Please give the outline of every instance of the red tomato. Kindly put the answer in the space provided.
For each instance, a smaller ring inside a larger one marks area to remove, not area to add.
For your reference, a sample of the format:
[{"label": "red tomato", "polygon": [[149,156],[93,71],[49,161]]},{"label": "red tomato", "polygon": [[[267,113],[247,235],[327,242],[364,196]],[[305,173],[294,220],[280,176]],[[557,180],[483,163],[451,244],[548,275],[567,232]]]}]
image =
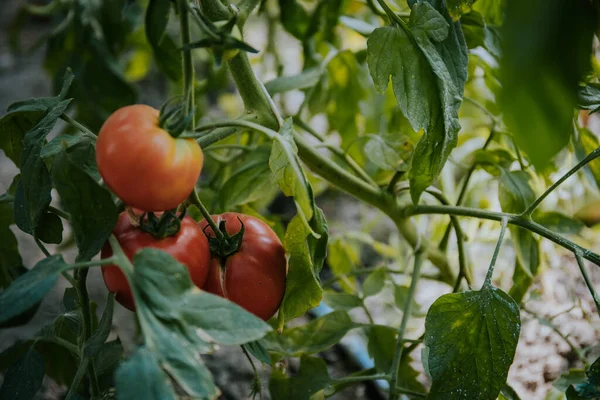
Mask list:
[{"label": "red tomato", "polygon": [[[239,251],[227,257],[223,266],[218,257],[212,257],[207,281],[204,290],[226,298],[239,305],[264,320],[271,318],[277,311],[283,298],[285,290],[287,270],[287,262],[284,249],[281,242],[273,230],[262,221],[254,217],[236,213],[225,213],[211,217],[218,225],[222,220],[226,221],[226,230],[231,235],[237,233],[241,228],[240,218],[244,225],[245,230]],[[211,235],[215,235],[209,226],[205,232]],[[208,225],[204,219],[200,224],[203,229]]]},{"label": "red tomato", "polygon": [[163,211],[173,209],[185,200],[195,186],[203,166],[203,154],[198,144],[192,139],[175,139],[166,131],[158,126],[159,111],[149,106],[139,104],[121,108],[116,111],[106,120],[99,133],[96,145],[96,159],[99,171],[106,185],[112,191],[127,204],[144,211]]},{"label": "red tomato", "polygon": [[[199,228],[196,222],[191,217],[184,217],[181,221],[181,226],[178,234],[161,239],[158,239],[151,235],[132,225],[129,217],[125,211],[120,215],[113,232],[124,252],[131,261],[135,253],[143,248],[150,247],[165,251],[188,268],[192,282],[200,289],[205,283],[209,269],[210,253],[208,241],[205,235]],[[104,265],[102,269],[103,277],[108,290],[116,293],[115,299],[128,309],[135,311],[134,301],[129,284],[123,272],[116,265]],[[107,258],[113,255],[111,245],[107,242],[101,251],[101,258]]]}]

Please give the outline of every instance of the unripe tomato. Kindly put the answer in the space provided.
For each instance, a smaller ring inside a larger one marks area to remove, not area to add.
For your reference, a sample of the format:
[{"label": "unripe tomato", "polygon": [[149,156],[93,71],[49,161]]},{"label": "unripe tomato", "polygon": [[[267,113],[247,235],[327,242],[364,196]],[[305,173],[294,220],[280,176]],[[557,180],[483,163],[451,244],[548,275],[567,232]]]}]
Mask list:
[{"label": "unripe tomato", "polygon": [[[244,223],[245,230],[239,251],[227,257],[223,265],[218,256],[211,257],[210,268],[204,290],[228,299],[264,320],[271,318],[277,311],[282,301],[285,290],[287,270],[287,262],[284,249],[281,242],[273,230],[259,219],[251,216],[235,213],[226,213],[212,217],[217,224],[224,220],[227,233],[231,235],[239,232],[242,226],[240,220]],[[201,226],[207,234],[214,236],[211,227],[206,228],[207,222],[203,219]]]},{"label": "unripe tomato", "polygon": [[[187,267],[192,281],[197,287],[202,288],[206,281],[209,268],[210,258],[209,244],[205,235],[199,228],[196,222],[191,218],[186,216],[181,221],[181,227],[177,234],[162,239],[158,239],[151,235],[132,225],[131,221],[127,213],[122,212],[113,231],[115,236],[127,257],[132,260],[136,252],[144,248],[150,247],[165,251]],[[116,265],[104,265],[102,269],[103,277],[108,290],[116,293],[115,299],[129,310],[136,311],[130,286],[123,272]],[[113,255],[111,245],[107,242],[102,249],[101,258],[107,258]]]},{"label": "unripe tomato", "polygon": [[99,133],[96,145],[96,159],[99,171],[106,185],[112,191],[127,204],[143,211],[163,211],[175,208],[186,199],[193,189],[199,177],[203,163],[203,154],[198,144],[192,139],[179,139],[172,136],[158,125],[159,111],[149,106],[138,104],[121,108],[116,111],[106,120]]}]

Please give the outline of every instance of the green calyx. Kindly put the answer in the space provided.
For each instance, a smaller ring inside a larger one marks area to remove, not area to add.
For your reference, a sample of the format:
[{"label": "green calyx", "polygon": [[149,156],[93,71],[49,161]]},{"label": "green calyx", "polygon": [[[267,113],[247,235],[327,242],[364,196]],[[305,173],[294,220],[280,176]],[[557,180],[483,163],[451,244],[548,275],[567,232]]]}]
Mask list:
[{"label": "green calyx", "polygon": [[245,227],[242,221],[238,218],[241,224],[241,227],[239,231],[232,235],[229,234],[226,229],[226,220],[220,220],[218,228],[222,235],[219,237],[212,235],[206,231],[211,225],[207,225],[203,230],[209,241],[209,247],[212,255],[223,260],[239,251],[241,247],[244,233],[245,231]]},{"label": "green calyx", "polygon": [[150,234],[159,240],[167,237],[176,235],[179,231],[181,227],[181,221],[185,215],[185,211],[177,215],[176,210],[169,210],[171,211],[166,211],[158,218],[154,213],[150,212],[142,215],[140,219],[140,223],[139,228],[143,231]]},{"label": "green calyx", "polygon": [[172,137],[177,138],[188,129],[194,118],[194,109],[186,113],[186,107],[185,103],[181,101],[181,95],[168,100],[161,106],[159,114],[159,127],[167,131]]}]

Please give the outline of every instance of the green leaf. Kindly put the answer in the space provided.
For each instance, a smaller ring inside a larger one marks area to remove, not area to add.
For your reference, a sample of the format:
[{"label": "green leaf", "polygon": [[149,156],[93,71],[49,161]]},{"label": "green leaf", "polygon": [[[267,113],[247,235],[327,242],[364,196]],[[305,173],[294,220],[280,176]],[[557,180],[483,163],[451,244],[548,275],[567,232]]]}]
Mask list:
[{"label": "green leaf", "polygon": [[[520,332],[520,319],[518,306],[509,296],[497,288],[486,286],[481,290],[444,295],[437,299],[428,311],[425,326],[425,346],[429,347],[429,356],[428,363],[433,382],[429,394],[430,398],[491,400],[495,400],[506,381],[510,366],[513,360]],[[476,377],[476,379],[465,379],[465,377]]]},{"label": "green leaf", "polygon": [[565,392],[571,385],[578,384],[585,382],[587,377],[585,370],[581,369],[569,369],[569,371],[565,373],[561,374],[559,378],[552,383],[552,386],[561,391],[561,392]]},{"label": "green leaf", "polygon": [[469,12],[475,0],[447,0],[447,4],[448,10],[453,20],[456,21],[460,19],[462,15]]},{"label": "green leaf", "polygon": [[40,354],[31,349],[6,371],[2,385],[0,388],[0,398],[4,399],[19,400],[32,400],[42,384],[43,379],[45,375],[44,363]]},{"label": "green leaf", "polygon": [[528,268],[523,266],[520,261],[518,256],[517,257],[512,278],[513,282],[513,285],[509,291],[509,295],[514,299],[517,304],[521,304],[528,290],[533,283],[533,277],[531,272]]},{"label": "green leaf", "polygon": [[60,116],[69,104],[69,100],[58,103],[47,111],[35,126],[24,135],[21,163],[21,176],[15,196],[14,209],[14,217],[16,225],[23,231],[33,235],[51,200],[51,191],[52,185],[49,173],[40,155],[41,149],[46,136],[52,129]]},{"label": "green leaf", "polygon": [[16,166],[21,166],[21,156],[23,143],[23,139],[26,133],[33,127],[43,114],[43,111],[27,112],[18,111],[20,112],[9,112],[0,119],[0,132],[3,132],[0,136],[0,149],[3,150],[7,157],[13,161]]},{"label": "green leaf", "polygon": [[466,45],[457,52],[459,65],[448,63],[438,50],[442,44],[435,45],[432,41],[440,42],[455,34],[453,25],[449,25],[448,21],[427,2],[419,2],[413,5],[409,29],[392,26],[376,29],[369,37],[367,44],[367,62],[376,87],[380,92],[384,92],[388,85],[388,80],[391,75],[393,89],[399,106],[415,131],[424,129],[425,133],[415,149],[410,176],[412,201],[417,202],[420,195],[437,177],[451,151],[456,145],[456,137],[459,127],[457,114],[466,75]]},{"label": "green leaf", "polygon": [[[398,309],[403,310],[405,307],[408,298],[409,288],[408,286],[400,285],[395,285],[394,290],[394,297],[395,303]],[[413,301],[412,307],[413,313],[417,313],[420,308],[419,305],[413,297],[412,303]]]},{"label": "green leaf", "polygon": [[217,196],[220,200],[222,210],[228,210],[236,206],[254,202],[260,200],[277,189],[269,165],[269,153],[267,153],[257,150],[253,152],[253,158],[245,161],[242,167],[235,171],[221,187]]},{"label": "green leaf", "polygon": [[264,338],[262,342],[269,351],[279,353],[286,356],[297,357],[304,354],[314,354],[325,350],[338,343],[346,334],[350,329],[360,326],[353,322],[347,313],[343,311],[334,311],[303,325],[293,328],[284,330],[281,334],[275,331],[271,332]]},{"label": "green leaf", "polygon": [[319,283],[318,276],[318,271],[320,267],[311,256],[309,245],[307,239],[310,234],[299,216],[295,216],[290,222],[287,227],[283,242],[286,252],[289,256],[288,263],[288,272],[286,284],[286,289],[279,312],[283,317],[285,321],[301,316],[308,310],[319,305],[322,297],[322,290]]},{"label": "green leaf", "polygon": [[[573,387],[578,396],[584,399],[597,399],[600,395],[600,357],[590,366],[590,368],[586,371],[587,381],[582,383],[576,384]],[[569,399],[571,397],[567,396]]]},{"label": "green leaf", "polygon": [[510,230],[514,244],[517,257],[520,263],[532,276],[537,274],[541,261],[539,240],[535,238],[531,232],[525,229],[518,227],[511,227]]},{"label": "green leaf", "polygon": [[572,218],[559,212],[551,211],[547,212],[537,211],[532,216],[533,220],[539,224],[549,229],[558,233],[569,234],[579,234],[586,225],[582,222]]},{"label": "green leaf", "polygon": [[[328,99],[326,106],[326,111],[330,129],[337,130],[342,138],[343,143],[348,143],[358,135],[357,125],[358,127],[357,116],[361,114],[360,101],[365,98],[364,82],[368,79],[366,72],[357,61],[355,54],[350,51],[342,51],[327,63],[327,72],[329,88]],[[318,110],[319,113],[324,110]]]},{"label": "green leaf", "polygon": [[353,294],[345,293],[339,293],[330,291],[326,291],[323,295],[323,301],[328,305],[334,309],[337,310],[347,311],[357,307],[361,307],[362,303],[361,299],[357,296]]},{"label": "green leaf", "polygon": [[317,280],[319,280],[319,276],[327,256],[328,243],[329,237],[327,221],[323,212],[320,208],[315,206],[313,219],[311,220],[309,224],[313,232],[320,236],[316,238],[314,234],[312,234],[307,237],[307,241],[310,257],[312,264],[312,269]]},{"label": "green leaf", "polygon": [[81,141],[85,137],[80,134],[60,134],[53,139],[42,148],[40,155],[43,158],[47,158],[55,156],[59,153],[64,149],[68,149]]},{"label": "green leaf", "polygon": [[386,170],[395,171],[398,167],[402,160],[399,154],[378,135],[372,135],[365,145],[363,149],[368,159],[380,168]]},{"label": "green leaf", "polygon": [[[578,136],[574,143],[575,153],[578,161],[582,161],[585,157],[600,146],[600,143],[596,135],[586,128],[581,127],[577,127]],[[598,189],[600,186],[600,159],[595,159],[586,165],[583,170],[590,181],[594,183]]]},{"label": "green leaf", "polygon": [[52,169],[52,178],[55,187],[61,197],[61,202],[67,212],[71,213],[71,222],[79,251],[77,260],[89,260],[99,252],[107,240],[117,220],[118,214],[117,210],[108,191],[97,184],[89,175],[85,173],[79,160],[67,152],[62,152],[57,156]]},{"label": "green leaf", "polygon": [[530,175],[524,171],[503,171],[499,181],[499,199],[502,211],[509,213],[518,213],[522,212],[535,200],[536,196],[529,183]]},{"label": "green leaf", "polygon": [[501,394],[501,398],[505,399],[506,400],[520,400],[520,399],[517,393],[510,385],[506,384],[502,387]]},{"label": "green leaf", "polygon": [[297,376],[287,378],[285,374],[274,368],[269,385],[269,391],[273,400],[304,400],[309,399],[315,394],[329,385],[331,380],[329,376],[326,363],[323,359],[305,356],[300,358],[300,370]]},{"label": "green leaf", "polygon": [[[573,108],[577,105],[578,84],[589,68],[593,37],[598,18],[594,7],[588,2],[565,2],[558,0],[533,0],[528,2],[511,1],[507,3],[506,19],[502,34],[504,41],[501,68],[501,81],[503,88],[500,99],[504,120],[516,143],[527,155],[537,169],[544,168],[552,159],[555,154],[567,145],[572,129]],[[558,24],[562,27],[559,31],[553,28]]]},{"label": "green leaf", "polygon": [[478,0],[473,4],[473,9],[476,10],[482,14],[487,24],[492,25],[501,26],[504,20],[506,4],[505,5],[505,0]]},{"label": "green leaf", "polygon": [[41,216],[38,227],[36,229],[36,235],[42,242],[47,243],[58,244],[62,242],[62,238],[63,226],[62,221],[58,215],[48,212]]},{"label": "green leaf", "polygon": [[393,329],[392,327],[380,325],[372,325],[366,330],[368,342],[368,346],[367,347],[369,355],[373,358],[376,370],[381,373],[388,373],[391,368],[396,344],[397,330]]},{"label": "green leaf", "polygon": [[379,293],[383,289],[387,275],[384,269],[378,268],[372,271],[367,277],[364,282],[362,286],[362,291],[364,296],[367,297],[375,295]]},{"label": "green leaf", "polygon": [[173,81],[178,81],[182,79],[181,58],[181,54],[172,38],[168,34],[166,30],[171,8],[171,1],[167,0],[149,0],[145,18],[145,27],[147,39],[153,50],[155,61],[159,69]]},{"label": "green leaf", "polygon": [[110,293],[106,303],[105,309],[101,318],[99,325],[92,335],[86,342],[84,346],[84,355],[87,357],[95,357],[100,352],[110,333],[112,325],[112,321],[114,306],[114,294]]},{"label": "green leaf", "polygon": [[7,288],[13,280],[24,271],[21,257],[19,253],[17,240],[13,233],[10,229],[10,225],[14,222],[13,215],[12,204],[8,202],[0,202],[0,237],[3,237],[0,241],[0,288]]},{"label": "green leaf", "polygon": [[147,348],[141,346],[134,354],[131,358],[121,364],[116,373],[116,391],[118,399],[133,399],[162,400],[177,399],[167,376],[160,368],[159,362]]},{"label": "green leaf", "polygon": [[293,122],[291,117],[285,120],[285,121],[280,131],[280,135],[273,143],[269,164],[271,170],[282,192],[287,196],[292,196],[307,220],[311,220],[313,215],[312,198],[312,191],[301,166],[297,154],[297,148],[292,136],[293,128]]},{"label": "green leaf", "polygon": [[274,95],[279,93],[283,93],[294,90],[298,90],[310,88],[316,85],[324,72],[319,68],[308,68],[297,75],[289,76],[284,76],[276,78],[266,83],[265,82],[265,87],[269,93],[269,94]]},{"label": "green leaf", "polygon": [[354,292],[356,288],[356,281],[354,277],[345,276],[355,269],[360,262],[360,256],[356,247],[346,240],[340,238],[329,242],[327,262],[333,274],[338,277],[342,277],[343,278],[339,281],[345,292]]},{"label": "green leaf", "polygon": [[108,342],[102,345],[99,352],[96,356],[94,360],[99,382],[99,384],[101,391],[106,391],[115,386],[115,373],[120,364],[123,353],[123,347],[120,340],[116,338],[116,340]]},{"label": "green leaf", "polygon": [[493,149],[487,150],[477,150],[474,154],[475,158],[475,162],[492,175],[497,176],[501,176],[504,171],[508,169],[515,159],[512,153],[504,149]]},{"label": "green leaf", "polygon": [[282,24],[285,30],[301,41],[307,37],[308,31],[311,21],[310,16],[304,7],[299,4],[297,0],[279,0],[280,18]]},{"label": "green leaf", "polygon": [[594,83],[590,83],[585,86],[580,87],[578,93],[578,99],[577,106],[579,109],[590,110],[590,115],[595,113],[600,110],[600,84]]},{"label": "green leaf", "polygon": [[17,315],[28,310],[42,300],[55,284],[60,273],[70,268],[69,264],[65,263],[61,255],[54,255],[40,261],[29,271],[18,278],[7,288],[0,295],[0,323],[4,322]]},{"label": "green leaf", "polygon": [[250,342],[241,346],[245,349],[257,359],[265,364],[271,365],[272,363],[270,356],[267,349],[263,345],[260,341]]}]

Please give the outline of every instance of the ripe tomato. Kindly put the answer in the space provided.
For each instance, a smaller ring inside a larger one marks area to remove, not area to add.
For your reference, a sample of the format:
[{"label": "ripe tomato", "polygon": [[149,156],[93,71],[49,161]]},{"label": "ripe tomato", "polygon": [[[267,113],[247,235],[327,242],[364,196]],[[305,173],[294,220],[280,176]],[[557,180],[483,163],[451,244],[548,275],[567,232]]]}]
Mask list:
[{"label": "ripe tomato", "polygon": [[108,188],[129,205],[144,211],[163,211],[173,209],[183,202],[193,189],[201,172],[203,161],[203,154],[198,144],[192,139],[176,139],[158,125],[159,111],[149,106],[139,104],[124,107],[117,110],[107,119],[100,130],[96,146],[96,159],[99,171]]},{"label": "ripe tomato", "polygon": [[[284,249],[281,242],[273,230],[262,221],[254,217],[236,213],[226,213],[212,217],[218,226],[221,221],[226,221],[226,231],[231,235],[238,233],[242,226],[240,220],[244,223],[245,230],[239,251],[227,257],[223,265],[217,256],[211,257],[210,268],[204,290],[226,298],[239,305],[264,320],[268,320],[275,314],[279,307],[285,291],[287,268],[287,262]],[[212,230],[209,226],[204,232],[214,236]],[[200,224],[203,229],[208,225],[204,219]]]},{"label": "ripe tomato", "polygon": [[[210,257],[209,243],[205,235],[199,228],[196,222],[191,218],[186,216],[181,221],[181,227],[177,234],[162,239],[158,239],[151,235],[132,225],[129,217],[125,211],[120,215],[113,232],[124,252],[131,261],[135,253],[143,248],[150,247],[165,251],[188,268],[191,280],[200,289],[205,283],[209,269]],[[135,311],[134,301],[129,284],[123,272],[116,265],[104,265],[102,269],[103,277],[108,290],[116,293],[115,299],[128,309]],[[101,251],[101,258],[107,258],[113,255],[111,245],[107,242]]]}]

